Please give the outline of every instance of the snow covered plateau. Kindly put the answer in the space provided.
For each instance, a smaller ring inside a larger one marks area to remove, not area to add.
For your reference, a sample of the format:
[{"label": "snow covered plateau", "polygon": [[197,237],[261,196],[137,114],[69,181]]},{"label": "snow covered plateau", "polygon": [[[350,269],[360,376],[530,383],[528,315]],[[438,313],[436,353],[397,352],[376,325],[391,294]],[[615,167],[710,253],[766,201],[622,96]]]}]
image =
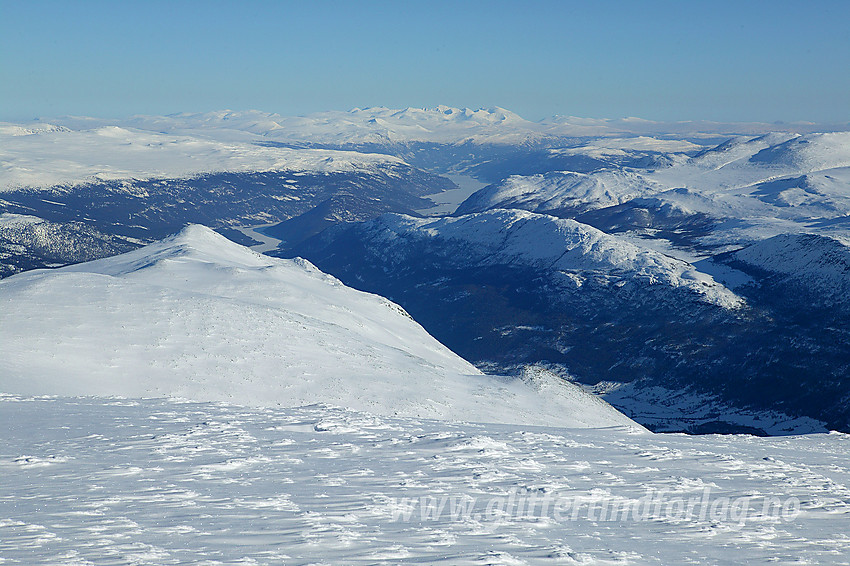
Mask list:
[{"label": "snow covered plateau", "polygon": [[505,109],[438,108],[361,108],[295,117],[252,111],[108,119],[64,116],[0,126],[0,516],[0,564],[741,564],[850,564],[850,124],[733,124],[557,117],[533,123]]}]

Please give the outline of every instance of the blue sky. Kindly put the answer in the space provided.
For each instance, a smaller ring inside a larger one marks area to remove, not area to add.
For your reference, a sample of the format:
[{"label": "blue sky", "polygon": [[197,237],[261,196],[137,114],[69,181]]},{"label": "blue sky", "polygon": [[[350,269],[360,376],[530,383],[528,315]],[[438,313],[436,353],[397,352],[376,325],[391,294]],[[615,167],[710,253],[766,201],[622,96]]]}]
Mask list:
[{"label": "blue sky", "polygon": [[359,106],[412,106],[505,107],[533,120],[557,114],[594,117],[636,116],[656,120],[785,121],[850,122],[850,0],[822,1],[561,1],[489,2],[265,1],[75,1],[0,0],[0,119],[13,120],[68,114],[112,117],[221,109],[258,109],[291,115]]}]

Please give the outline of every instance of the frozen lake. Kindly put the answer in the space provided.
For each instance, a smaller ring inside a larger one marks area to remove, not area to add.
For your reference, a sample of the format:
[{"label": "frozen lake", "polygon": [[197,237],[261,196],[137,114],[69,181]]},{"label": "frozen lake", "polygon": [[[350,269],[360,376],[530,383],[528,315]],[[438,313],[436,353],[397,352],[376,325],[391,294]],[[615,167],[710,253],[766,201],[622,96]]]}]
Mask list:
[{"label": "frozen lake", "polygon": [[444,174],[443,176],[454,182],[459,188],[425,196],[435,202],[435,206],[416,211],[426,216],[440,216],[453,213],[461,203],[472,194],[477,191],[488,185],[470,176],[458,174]]}]

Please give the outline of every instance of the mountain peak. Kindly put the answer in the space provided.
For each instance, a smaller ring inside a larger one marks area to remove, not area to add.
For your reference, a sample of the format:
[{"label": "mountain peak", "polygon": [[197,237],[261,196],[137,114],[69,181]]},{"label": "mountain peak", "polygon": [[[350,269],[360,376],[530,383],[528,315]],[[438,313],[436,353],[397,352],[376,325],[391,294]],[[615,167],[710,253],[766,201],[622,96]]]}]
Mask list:
[{"label": "mountain peak", "polygon": [[220,262],[242,264],[253,266],[268,264],[268,257],[264,256],[230,240],[212,229],[203,225],[195,224],[188,224],[179,232],[170,237],[163,240],[157,244],[165,249],[173,248],[180,251],[181,255],[207,256]]},{"label": "mountain peak", "polygon": [[121,276],[153,269],[160,271],[174,270],[177,262],[184,267],[188,264],[204,264],[235,268],[257,268],[271,265],[274,260],[238,244],[205,226],[196,224],[189,224],[176,234],[142,248],[120,255],[82,264],[72,265],[62,269],[72,271],[81,271],[116,276]]},{"label": "mountain peak", "polygon": [[231,247],[242,247],[223,236],[212,229],[206,226],[198,224],[188,224],[182,230],[162,242],[171,241],[188,245],[195,247],[206,247],[212,245]]}]

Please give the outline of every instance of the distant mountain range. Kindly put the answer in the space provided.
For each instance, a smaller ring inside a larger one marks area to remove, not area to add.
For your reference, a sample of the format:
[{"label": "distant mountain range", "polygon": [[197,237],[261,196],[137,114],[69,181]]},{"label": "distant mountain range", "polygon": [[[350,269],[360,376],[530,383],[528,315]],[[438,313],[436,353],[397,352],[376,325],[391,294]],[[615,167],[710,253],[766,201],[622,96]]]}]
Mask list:
[{"label": "distant mountain range", "polygon": [[259,137],[277,141],[331,144],[386,144],[420,142],[451,144],[473,141],[485,144],[501,143],[514,145],[530,140],[548,138],[572,138],[627,137],[661,135],[670,139],[685,139],[692,136],[755,135],[770,132],[787,132],[804,133],[849,130],[850,122],[841,124],[789,123],[726,123],[702,121],[659,122],[636,118],[604,119],[557,116],[537,122],[525,119],[509,110],[500,107],[469,109],[440,105],[435,107],[394,109],[383,107],[354,108],[348,111],[327,111],[296,117],[258,111],[236,111],[226,110],[203,113],[184,113],[165,116],[137,116],[120,120],[68,116],[47,118],[28,124],[10,124],[20,132],[43,131],[54,129],[88,130],[108,126],[113,126],[180,135],[202,135],[213,139],[250,140]]}]

